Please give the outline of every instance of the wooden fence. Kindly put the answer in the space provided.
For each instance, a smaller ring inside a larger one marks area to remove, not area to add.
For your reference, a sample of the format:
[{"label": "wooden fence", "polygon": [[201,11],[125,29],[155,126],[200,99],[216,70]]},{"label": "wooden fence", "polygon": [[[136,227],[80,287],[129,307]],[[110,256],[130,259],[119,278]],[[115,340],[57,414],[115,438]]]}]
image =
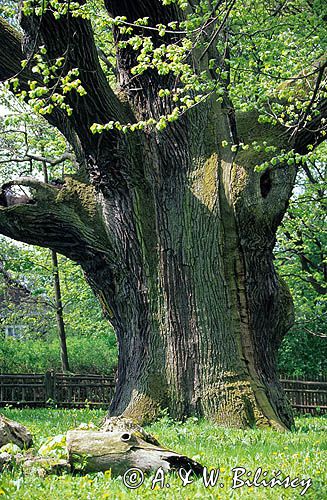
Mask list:
[{"label": "wooden fence", "polygon": [[95,407],[107,407],[112,398],[115,386],[114,379],[110,377],[94,375],[65,375],[60,373],[48,372],[44,374],[0,374],[0,406],[10,405],[19,406],[39,406],[56,405],[62,407],[82,407],[88,405]]},{"label": "wooden fence", "polygon": [[[7,405],[20,406],[39,406],[56,405],[60,407],[83,407],[88,405],[92,407],[107,407],[113,395],[115,385],[113,377],[94,375],[67,375],[51,372],[43,374],[0,374],[0,408]],[[286,392],[290,402],[295,411],[299,413],[309,413],[314,414],[327,413],[327,379],[322,377],[316,380],[307,381],[287,378],[281,378],[281,382]]]},{"label": "wooden fence", "polygon": [[327,413],[327,378],[322,376],[323,377],[316,377],[316,380],[304,381],[306,380],[297,379],[281,378],[281,383],[295,412],[304,414],[307,413],[316,414]]}]

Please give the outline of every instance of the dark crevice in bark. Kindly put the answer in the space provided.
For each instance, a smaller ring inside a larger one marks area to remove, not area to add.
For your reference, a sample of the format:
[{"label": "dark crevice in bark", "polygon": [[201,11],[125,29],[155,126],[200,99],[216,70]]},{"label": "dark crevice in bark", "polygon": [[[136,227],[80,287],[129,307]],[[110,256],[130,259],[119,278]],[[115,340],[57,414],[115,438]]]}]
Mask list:
[{"label": "dark crevice in bark", "polygon": [[260,180],[260,186],[261,196],[264,198],[266,198],[270,192],[272,187],[272,183],[269,169],[268,169],[261,175]]}]

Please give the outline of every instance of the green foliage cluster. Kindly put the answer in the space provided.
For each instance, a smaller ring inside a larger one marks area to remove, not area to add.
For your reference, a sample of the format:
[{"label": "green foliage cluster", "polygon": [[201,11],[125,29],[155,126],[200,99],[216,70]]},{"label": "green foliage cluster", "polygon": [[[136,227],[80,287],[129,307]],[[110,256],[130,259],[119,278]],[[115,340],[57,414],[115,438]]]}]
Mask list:
[{"label": "green foliage cluster", "polygon": [[291,291],[295,306],[296,321],[294,326],[284,340],[280,351],[279,362],[280,370],[290,375],[306,377],[326,373],[327,367],[327,224],[327,205],[326,201],[327,183],[327,164],[326,159],[327,145],[323,144],[317,152],[318,159],[314,162],[306,164],[305,170],[300,171],[292,199],[287,213],[279,230],[276,251],[276,262],[279,272],[287,282]]},{"label": "green foliage cluster", "polygon": [[[114,64],[115,50],[112,35],[113,27],[121,33],[118,46],[135,52],[136,63],[132,70],[133,78],[150,71],[159,76],[170,76],[169,81],[175,83],[159,90],[158,98],[162,100],[163,110],[168,99],[175,106],[157,118],[145,118],[135,123],[123,123],[114,120],[107,123],[94,123],[91,129],[95,134],[115,128],[125,133],[131,131],[155,128],[160,132],[190,109],[211,98],[221,103],[228,94],[236,109],[246,110],[257,109],[261,112],[260,120],[294,129],[300,125],[304,126],[319,114],[318,99],[326,96],[325,84],[315,89],[315,81],[321,67],[326,65],[327,36],[324,27],[327,14],[326,5],[322,0],[292,0],[284,4],[274,0],[267,2],[254,1],[236,2],[192,2],[191,9],[185,0],[164,0],[163,5],[177,4],[183,13],[182,17],[165,24],[150,25],[148,16],[132,21],[123,16],[111,18],[98,0],[89,0],[85,2],[60,2],[56,0],[24,0],[24,14],[42,16],[46,9],[50,9],[56,19],[67,15],[68,10],[72,16],[90,19],[94,28],[96,41],[109,64],[104,65],[109,80],[115,88]],[[58,73],[57,61],[46,61],[42,56],[45,47],[40,47],[39,53],[35,53],[29,63],[33,71],[39,74],[39,81],[31,82],[30,103],[38,112],[49,113],[57,105],[71,115],[72,109],[65,101],[65,94],[74,90],[82,96],[86,93],[79,78],[71,79],[70,71],[78,71],[78,67],[65,72],[65,63]],[[190,56],[192,52],[198,54],[196,60]],[[61,84],[64,78],[68,79],[67,85]]]},{"label": "green foliage cluster", "polygon": [[[326,443],[325,436],[326,418],[301,417],[296,419],[297,430],[286,435],[274,431],[226,429],[215,427],[210,423],[192,418],[182,424],[164,417],[147,429],[151,433],[166,447],[193,458],[209,468],[220,468],[222,489],[219,484],[214,487],[205,488],[201,479],[195,481],[190,485],[183,487],[180,479],[174,474],[167,476],[170,487],[151,489],[153,475],[148,478],[138,490],[128,490],[123,484],[121,477],[111,478],[110,472],[84,475],[71,475],[40,477],[33,475],[22,477],[19,471],[1,473],[0,482],[0,493],[4,500],[29,498],[33,500],[50,497],[54,500],[68,498],[72,500],[104,499],[188,499],[192,498],[219,499],[236,498],[274,500],[278,498],[301,498],[299,489],[263,488],[244,487],[233,491],[231,487],[232,467],[244,467],[253,473],[259,467],[268,472],[268,477],[272,477],[280,470],[283,477],[287,476],[312,479],[312,484],[304,498],[315,500],[324,498],[326,475]],[[99,425],[106,412],[98,410],[58,410],[54,409],[24,410],[4,409],[5,416],[18,421],[27,426],[34,434],[36,448],[46,443],[49,436],[56,434],[62,434],[82,423],[92,422]]]},{"label": "green foliage cluster", "polygon": [[14,0],[6,0],[5,2],[1,2],[0,9],[0,15],[11,23],[13,24],[17,24],[17,20],[16,16],[17,10],[17,2]]},{"label": "green foliage cluster", "polygon": [[[50,67],[43,57],[46,53],[46,47],[40,47],[40,53],[34,55],[33,60],[32,73],[39,74],[42,78],[42,84],[37,80],[29,80],[29,91],[23,90],[19,92],[19,78],[11,79],[11,84],[16,95],[24,100],[33,108],[35,112],[41,115],[50,114],[56,106],[65,111],[69,117],[73,114],[73,109],[65,101],[65,95],[74,90],[81,96],[85,95],[87,92],[81,84],[81,80],[78,78],[79,74],[78,67],[68,71],[64,76],[60,76],[60,69],[64,61],[63,57],[57,58]],[[22,63],[23,69],[27,62],[25,59]]]},{"label": "green foliage cluster", "polygon": [[69,148],[65,139],[57,130],[49,125],[43,117],[31,112],[31,108],[24,103],[19,101],[4,89],[0,87],[0,104],[3,108],[2,115],[0,121],[0,180],[1,184],[17,177],[26,176],[34,176],[42,181],[44,177],[42,160],[36,160],[36,156],[50,159],[47,166],[50,180],[61,178],[65,175],[71,175],[76,171],[76,167],[73,161],[67,159],[54,165],[50,164],[50,160],[58,160]]}]

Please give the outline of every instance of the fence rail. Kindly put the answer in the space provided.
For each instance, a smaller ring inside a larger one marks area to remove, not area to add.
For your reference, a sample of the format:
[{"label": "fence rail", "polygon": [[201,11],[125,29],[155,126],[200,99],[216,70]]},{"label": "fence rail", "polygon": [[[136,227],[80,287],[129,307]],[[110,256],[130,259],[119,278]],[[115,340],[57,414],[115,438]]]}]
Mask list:
[{"label": "fence rail", "polygon": [[[84,407],[88,405],[92,407],[107,407],[113,396],[115,384],[113,377],[94,375],[68,375],[51,372],[43,374],[0,374],[0,408],[7,405],[40,407],[54,404],[60,407]],[[327,379],[322,377],[316,380],[309,381],[286,378],[281,378],[281,383],[294,410],[300,413],[327,413]]]},{"label": "fence rail", "polygon": [[308,381],[295,379],[281,379],[281,383],[294,410],[300,413],[309,413],[313,414],[320,413],[327,413],[327,380],[326,382],[322,376],[319,380],[317,376],[317,380],[312,380]]},{"label": "fence rail", "polygon": [[96,375],[68,375],[51,372],[47,372],[44,374],[0,374],[0,406],[10,405],[17,406],[43,406],[55,404],[61,407],[82,407],[89,405],[92,407],[107,407],[113,395],[115,385],[113,377],[100,376]]}]

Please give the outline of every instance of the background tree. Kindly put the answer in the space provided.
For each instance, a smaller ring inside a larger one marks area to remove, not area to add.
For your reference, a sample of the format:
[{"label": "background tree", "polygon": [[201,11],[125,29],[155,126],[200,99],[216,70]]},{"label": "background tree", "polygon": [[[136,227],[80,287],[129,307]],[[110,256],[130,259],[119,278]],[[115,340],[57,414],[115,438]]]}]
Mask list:
[{"label": "background tree", "polygon": [[[325,39],[322,24],[325,4],[318,2],[206,2],[162,1],[60,2],[24,1],[20,19],[24,33],[22,53],[20,34],[2,20],[0,46],[8,48],[0,56],[1,78],[11,78],[11,87],[64,135],[75,152],[79,177],[67,178],[61,189],[33,179],[13,180],[7,187],[30,188],[30,202],[0,209],[0,231],[7,236],[48,247],[79,263],[116,331],[119,344],[118,383],[110,412],[142,419],[151,419],[165,406],[177,418],[196,413],[230,425],[270,425],[280,429],[291,426],[293,421],[276,373],[276,352],[293,319],[292,299],[283,280],[278,277],[273,265],[273,250],[277,229],[285,212],[292,190],[298,165],[312,157],[312,151],[323,139],[326,108],[325,90]],[[117,69],[109,75],[111,60],[114,55]]]},{"label": "background tree", "polygon": [[[60,342],[60,349],[62,369],[63,372],[69,371],[69,365],[67,348],[66,333],[63,311],[63,307],[61,287],[60,281],[59,266],[57,251],[51,250],[52,263],[52,267],[54,292],[55,297],[56,313],[57,324],[58,334]],[[43,178],[44,182],[48,184],[50,182],[47,163],[46,159],[43,159],[42,162],[43,174]]]},{"label": "background tree", "polygon": [[[60,371],[62,369],[60,357],[60,348],[55,318],[55,300],[54,296],[51,254],[48,250],[23,244],[18,245],[8,239],[0,238],[0,253],[3,265],[0,269],[0,297],[6,296],[5,304],[2,303],[0,322],[0,328],[7,325],[23,325],[22,339],[0,338],[0,370],[5,373],[43,373],[48,370]],[[115,334],[107,321],[103,319],[101,310],[91,290],[86,283],[78,265],[58,254],[61,282],[61,286],[67,335],[67,344],[70,360],[70,370],[75,373],[89,373],[114,375],[117,367],[117,351]],[[27,293],[26,300],[17,305],[8,291],[8,286],[14,287],[23,286]],[[2,270],[11,276],[11,285],[3,276]]]},{"label": "background tree", "polygon": [[278,242],[276,250],[277,266],[281,275],[287,280],[295,303],[295,323],[283,342],[279,358],[279,364],[282,371],[292,375],[308,377],[325,373],[326,369],[327,346],[326,337],[327,328],[326,319],[327,263],[326,250],[327,246],[326,227],[326,145],[324,144],[317,153],[316,158],[313,162],[308,162],[299,173],[290,206],[278,233]]},{"label": "background tree", "polygon": [[[14,173],[36,175],[41,170],[44,182],[49,183],[49,167],[51,167],[51,174],[58,174],[58,164],[61,169],[61,179],[64,174],[68,161],[73,159],[73,155],[66,151],[60,154],[63,145],[60,136],[49,129],[43,121],[29,115],[23,106],[13,106],[10,97],[6,99],[7,95],[3,92],[2,97],[3,104],[9,104],[12,110],[3,121],[2,134],[0,141],[2,147],[0,164],[4,167],[0,173],[3,180],[10,171],[12,179]],[[64,372],[69,371],[69,367],[62,299],[59,270],[58,257],[55,251],[52,251],[52,273],[54,293],[54,302],[34,300],[34,306],[38,309],[37,322],[41,319],[40,301],[43,305],[45,315],[49,306],[54,308],[56,313],[57,327],[60,344],[61,367]],[[17,189],[16,194],[19,200],[29,195],[22,189]],[[13,201],[16,193],[11,190],[7,194]],[[20,315],[29,315],[27,308],[23,308]],[[57,153],[58,157],[45,156],[46,149],[48,154]],[[36,142],[38,150],[41,150],[41,155],[35,154],[35,146]],[[28,299],[32,297],[31,292]]]}]

